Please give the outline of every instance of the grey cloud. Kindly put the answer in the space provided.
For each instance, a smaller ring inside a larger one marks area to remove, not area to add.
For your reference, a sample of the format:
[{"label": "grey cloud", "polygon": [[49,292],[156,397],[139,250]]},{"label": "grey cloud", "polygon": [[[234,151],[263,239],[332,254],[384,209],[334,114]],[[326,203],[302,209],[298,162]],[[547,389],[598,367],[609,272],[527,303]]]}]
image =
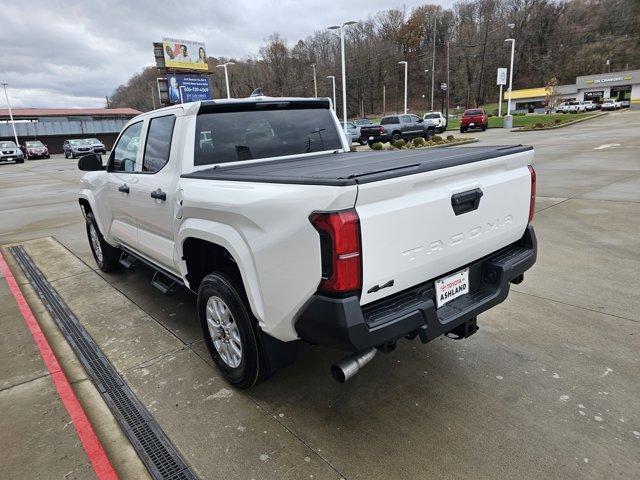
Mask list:
[{"label": "grey cloud", "polygon": [[221,1],[193,0],[182,2],[159,0],[67,1],[23,0],[3,3],[0,13],[0,44],[3,50],[0,56],[0,81],[9,82],[12,102],[23,107],[75,106],[98,107],[104,105],[104,98],[134,73],[153,63],[152,43],[166,36],[204,41],[209,55],[242,58],[255,56],[264,39],[277,30],[290,44],[339,21],[365,19],[380,10],[392,7],[409,8],[426,3],[450,5],[452,1],[387,0],[317,1],[272,0],[260,1]]}]

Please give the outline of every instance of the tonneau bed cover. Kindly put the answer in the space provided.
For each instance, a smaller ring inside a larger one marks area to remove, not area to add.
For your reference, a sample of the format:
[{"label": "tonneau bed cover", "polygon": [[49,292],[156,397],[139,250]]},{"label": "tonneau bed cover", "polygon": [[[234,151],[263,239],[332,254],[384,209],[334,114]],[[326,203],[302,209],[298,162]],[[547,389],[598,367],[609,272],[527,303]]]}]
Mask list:
[{"label": "tonneau bed cover", "polygon": [[353,153],[344,152],[290,159],[251,162],[229,166],[222,165],[182,175],[183,178],[273,183],[321,185],[343,186],[361,184],[461,165],[532,150],[532,146],[510,145],[508,146],[456,147],[408,151],[376,151]]}]

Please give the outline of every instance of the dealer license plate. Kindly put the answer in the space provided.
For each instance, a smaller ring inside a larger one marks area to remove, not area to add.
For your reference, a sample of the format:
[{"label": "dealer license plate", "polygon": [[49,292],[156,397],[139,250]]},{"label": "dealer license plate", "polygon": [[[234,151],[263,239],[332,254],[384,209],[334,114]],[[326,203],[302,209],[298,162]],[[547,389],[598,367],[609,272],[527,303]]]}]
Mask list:
[{"label": "dealer license plate", "polygon": [[474,126],[476,124],[472,122],[473,123],[468,124],[471,126]]},{"label": "dealer license plate", "polygon": [[436,293],[436,306],[439,308],[454,299],[469,292],[469,269],[467,268],[448,276],[435,281]]},{"label": "dealer license plate", "polygon": [[374,138],[375,137],[371,136],[370,135],[369,140],[374,140]]}]

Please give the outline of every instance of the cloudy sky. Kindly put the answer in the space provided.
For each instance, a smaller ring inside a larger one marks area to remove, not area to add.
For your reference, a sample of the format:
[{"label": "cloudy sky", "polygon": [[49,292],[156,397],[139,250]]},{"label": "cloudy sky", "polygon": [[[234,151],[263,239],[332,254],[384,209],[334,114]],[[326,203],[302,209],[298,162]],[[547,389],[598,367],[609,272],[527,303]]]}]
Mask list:
[{"label": "cloudy sky", "polygon": [[[13,107],[104,107],[105,95],[110,95],[116,87],[144,67],[154,63],[152,44],[164,36],[206,42],[208,55],[242,58],[257,54],[259,46],[268,35],[277,31],[291,44],[325,27],[342,21],[365,19],[380,10],[392,8],[411,8],[428,2],[449,7],[453,0],[314,0],[188,0],[184,1],[144,0],[2,0],[0,7],[0,44],[4,46],[0,59],[0,81],[9,83],[11,102]],[[0,100],[0,108],[5,108],[4,95]]]}]

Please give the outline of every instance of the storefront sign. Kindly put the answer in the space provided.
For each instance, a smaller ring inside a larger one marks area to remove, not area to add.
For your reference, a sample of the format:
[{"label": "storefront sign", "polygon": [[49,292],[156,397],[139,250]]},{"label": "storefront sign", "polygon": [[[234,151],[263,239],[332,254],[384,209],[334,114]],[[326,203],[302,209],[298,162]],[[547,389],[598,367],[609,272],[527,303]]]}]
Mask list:
[{"label": "storefront sign", "polygon": [[587,100],[591,100],[598,99],[604,97],[604,91],[602,90],[600,91],[592,91],[584,92],[584,99]]},{"label": "storefront sign", "polygon": [[497,85],[506,85],[507,77],[507,68],[498,68],[497,71]]}]

